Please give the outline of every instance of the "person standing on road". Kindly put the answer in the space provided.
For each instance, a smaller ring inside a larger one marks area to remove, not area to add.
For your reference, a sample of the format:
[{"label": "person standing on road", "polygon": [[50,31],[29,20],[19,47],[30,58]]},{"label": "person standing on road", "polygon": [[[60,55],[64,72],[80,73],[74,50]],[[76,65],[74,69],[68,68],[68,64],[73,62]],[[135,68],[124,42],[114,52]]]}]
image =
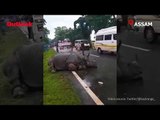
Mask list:
[{"label": "person standing on road", "polygon": [[73,47],[74,49],[73,43],[71,43],[71,52],[73,52]]},{"label": "person standing on road", "polygon": [[59,52],[58,47],[58,42],[56,42],[56,48],[57,54]]},{"label": "person standing on road", "polygon": [[82,40],[81,44],[81,48],[80,49],[82,50],[82,54],[84,57],[84,42]]},{"label": "person standing on road", "polygon": [[122,42],[119,38],[117,47],[117,51],[118,53],[121,46]]}]

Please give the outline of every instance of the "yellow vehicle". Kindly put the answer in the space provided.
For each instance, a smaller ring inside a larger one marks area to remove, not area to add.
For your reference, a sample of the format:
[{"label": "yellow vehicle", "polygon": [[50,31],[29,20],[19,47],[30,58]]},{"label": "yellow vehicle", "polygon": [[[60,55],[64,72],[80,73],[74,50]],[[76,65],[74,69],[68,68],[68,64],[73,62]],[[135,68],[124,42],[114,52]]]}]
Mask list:
[{"label": "yellow vehicle", "polygon": [[102,52],[107,51],[105,52],[116,53],[117,51],[117,26],[113,26],[113,27],[106,28],[99,30],[96,34],[96,40],[94,44],[95,48],[96,48],[97,52],[101,54]]}]

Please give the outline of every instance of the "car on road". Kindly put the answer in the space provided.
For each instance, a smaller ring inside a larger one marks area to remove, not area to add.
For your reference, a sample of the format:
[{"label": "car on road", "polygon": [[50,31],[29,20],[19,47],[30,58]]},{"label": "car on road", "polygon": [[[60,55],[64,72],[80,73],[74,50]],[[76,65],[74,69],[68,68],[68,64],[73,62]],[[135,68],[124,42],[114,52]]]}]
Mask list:
[{"label": "car on road", "polygon": [[84,49],[89,50],[91,46],[89,41],[85,39],[78,39],[80,40],[75,40],[75,45],[74,45],[77,50],[81,50],[82,49],[81,47],[82,41],[84,44]]},{"label": "car on road", "polygon": [[100,54],[104,52],[104,51],[112,53],[116,53],[117,51],[117,26],[111,26],[113,27],[106,28],[99,30],[96,34],[96,40],[94,44],[94,46],[98,53],[100,53]]},{"label": "car on road", "polygon": [[55,47],[57,43],[58,42],[51,42],[50,45],[51,48]]},{"label": "car on road", "polygon": [[72,51],[72,43],[70,42],[60,42],[62,43],[58,43],[58,49],[59,53],[70,52]]}]

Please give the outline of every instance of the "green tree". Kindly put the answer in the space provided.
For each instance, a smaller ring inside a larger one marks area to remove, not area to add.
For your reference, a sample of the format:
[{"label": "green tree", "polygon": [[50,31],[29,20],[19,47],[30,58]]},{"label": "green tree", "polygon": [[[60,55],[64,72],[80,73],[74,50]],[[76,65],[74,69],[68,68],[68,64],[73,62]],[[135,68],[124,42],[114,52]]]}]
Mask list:
[{"label": "green tree", "polygon": [[51,34],[50,33],[50,31],[45,27],[43,28],[45,35]]},{"label": "green tree", "polygon": [[43,28],[45,36],[43,39],[43,40],[45,43],[49,43],[48,33],[49,35],[50,33],[50,31],[45,27]]},{"label": "green tree", "polygon": [[85,16],[81,16],[83,17],[79,17],[74,23],[74,29],[80,32],[80,33],[82,37],[82,38],[86,39],[90,39],[90,37],[91,29],[89,23],[86,21]]},{"label": "green tree", "polygon": [[101,29],[103,28],[112,27],[110,26],[115,26],[116,24],[116,16],[114,15],[86,15],[85,18],[86,22],[89,24],[92,30],[96,30],[94,31],[96,32]]},{"label": "green tree", "polygon": [[58,40],[64,40],[62,39],[69,38],[70,39],[73,44],[74,42],[74,40],[83,38],[82,33],[81,35],[81,30],[80,29],[76,29],[68,28],[64,26],[63,27],[59,27],[55,28],[55,38],[53,39]]},{"label": "green tree", "polygon": [[114,15],[85,15],[83,16],[78,18],[74,23],[74,28],[75,30],[79,30],[80,34],[82,34],[83,38],[85,39],[89,39],[90,37],[91,31],[94,30],[95,30],[96,33],[99,29],[110,27],[113,26],[117,25],[116,24],[116,16]]},{"label": "green tree", "polygon": [[67,38],[69,38],[74,45],[74,41],[78,39],[82,39],[83,37],[81,33],[80,29],[72,29],[68,34]]},{"label": "green tree", "polygon": [[55,39],[60,40],[62,40],[66,38],[66,35],[68,31],[67,32],[67,27],[65,26],[61,26],[63,27],[59,27],[55,28]]}]

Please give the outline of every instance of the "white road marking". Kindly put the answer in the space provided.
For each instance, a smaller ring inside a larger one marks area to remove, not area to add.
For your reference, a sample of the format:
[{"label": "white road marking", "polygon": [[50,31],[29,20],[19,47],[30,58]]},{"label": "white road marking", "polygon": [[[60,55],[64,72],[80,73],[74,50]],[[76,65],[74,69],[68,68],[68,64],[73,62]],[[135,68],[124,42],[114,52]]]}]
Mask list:
[{"label": "white road marking", "polygon": [[142,48],[129,45],[125,44],[122,44],[122,46],[123,46],[135,49],[140,50],[147,52],[151,51],[149,50],[151,49],[146,49]]},{"label": "white road marking", "polygon": [[101,56],[93,55],[95,54],[90,54],[90,56],[99,57]]},{"label": "white road marking", "polygon": [[82,86],[90,96],[97,105],[104,105],[104,103],[102,103],[102,102],[93,92],[87,85],[79,76],[75,71],[72,71],[73,75],[75,76]]}]

